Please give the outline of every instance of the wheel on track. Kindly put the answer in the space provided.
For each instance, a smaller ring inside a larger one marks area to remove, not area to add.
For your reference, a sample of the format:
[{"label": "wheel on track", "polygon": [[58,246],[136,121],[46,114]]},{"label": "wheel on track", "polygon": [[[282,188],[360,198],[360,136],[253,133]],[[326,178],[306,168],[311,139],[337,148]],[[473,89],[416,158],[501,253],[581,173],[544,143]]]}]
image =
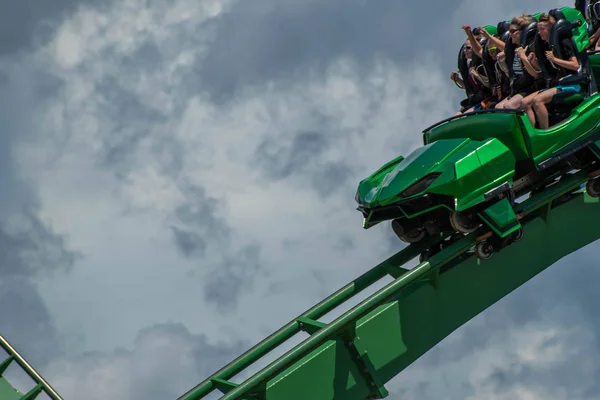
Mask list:
[{"label": "wheel on track", "polygon": [[419,255],[419,263],[422,263],[429,260],[431,256],[431,252],[429,251],[425,251]]},{"label": "wheel on track", "polygon": [[589,180],[586,185],[586,190],[589,196],[596,198],[600,197],[600,178]]},{"label": "wheel on track", "polygon": [[411,231],[404,234],[398,237],[403,241],[409,243],[416,243],[418,242],[424,238],[426,234],[425,230],[420,229],[416,229],[416,230]]},{"label": "wheel on track", "polygon": [[475,222],[471,216],[468,216],[461,212],[452,212],[450,215],[450,223],[453,229],[459,232],[464,233],[472,233],[477,229],[479,225]]},{"label": "wheel on track", "polygon": [[487,260],[491,258],[493,254],[494,250],[493,246],[489,243],[486,241],[482,241],[475,246],[475,254],[479,260]]},{"label": "wheel on track", "polygon": [[523,237],[523,230],[521,227],[520,229],[511,234],[511,238],[512,242],[519,242]]},{"label": "wheel on track", "polygon": [[401,223],[397,220],[393,220],[391,223],[391,226],[394,233],[400,238],[405,234],[404,229]]}]

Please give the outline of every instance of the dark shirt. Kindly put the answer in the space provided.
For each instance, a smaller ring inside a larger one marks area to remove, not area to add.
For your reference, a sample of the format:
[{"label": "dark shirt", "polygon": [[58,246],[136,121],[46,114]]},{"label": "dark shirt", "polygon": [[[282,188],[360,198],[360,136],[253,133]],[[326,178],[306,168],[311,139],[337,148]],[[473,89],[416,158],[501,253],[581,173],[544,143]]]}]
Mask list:
[{"label": "dark shirt", "polygon": [[[559,80],[564,77],[572,74],[577,72],[576,71],[565,68],[560,67],[549,62],[550,67],[548,72],[550,80],[550,86],[552,87],[557,85]],[[562,39],[559,44],[561,48],[562,58],[564,60],[568,60],[573,57],[577,54],[573,44],[570,39]],[[550,51],[550,46],[548,42],[543,42],[542,46],[544,55],[546,51]],[[556,55],[556,51],[554,54]]]},{"label": "dark shirt", "polygon": [[[518,55],[515,48],[514,59],[514,64],[518,63],[519,68],[518,69],[519,73],[517,73],[517,69],[513,66],[513,70],[515,71],[516,78],[513,84],[513,89],[517,92],[527,91],[527,89],[531,88],[533,84],[535,79],[527,71],[523,62]],[[527,57],[536,50],[533,42],[528,47],[525,53]]]}]

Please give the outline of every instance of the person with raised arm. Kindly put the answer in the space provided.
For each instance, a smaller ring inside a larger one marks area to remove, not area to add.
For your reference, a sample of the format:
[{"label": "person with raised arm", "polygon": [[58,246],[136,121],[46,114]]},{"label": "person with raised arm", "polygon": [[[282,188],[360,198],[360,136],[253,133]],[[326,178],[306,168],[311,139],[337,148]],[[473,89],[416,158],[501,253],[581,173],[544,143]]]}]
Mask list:
[{"label": "person with raised arm", "polygon": [[[523,47],[521,36],[526,28],[536,20],[532,17],[524,14],[515,17],[511,20],[509,30],[511,46],[503,46],[504,51],[499,57],[500,67],[509,74],[511,93],[496,105],[496,109],[522,109],[522,101],[525,97],[539,89],[541,84],[538,78],[540,71],[532,62],[535,58],[534,47],[532,42]],[[512,61],[510,66],[506,63],[509,56]],[[506,54],[509,50],[513,54]],[[487,34],[482,32],[484,36]]]},{"label": "person with raised arm", "polygon": [[[471,72],[478,81],[489,90],[488,96],[479,103],[467,111],[468,112],[484,109],[488,109],[492,108],[500,101],[509,94],[510,84],[507,73],[502,68],[499,63],[498,55],[501,54],[497,46],[495,41],[488,39],[486,45],[488,55],[484,55],[484,47],[480,41],[476,38],[475,33],[479,34],[484,28],[475,28],[475,30],[465,24],[462,28],[465,32],[471,45],[473,53],[484,61],[479,71],[473,67]],[[497,37],[492,36],[495,40]]]}]

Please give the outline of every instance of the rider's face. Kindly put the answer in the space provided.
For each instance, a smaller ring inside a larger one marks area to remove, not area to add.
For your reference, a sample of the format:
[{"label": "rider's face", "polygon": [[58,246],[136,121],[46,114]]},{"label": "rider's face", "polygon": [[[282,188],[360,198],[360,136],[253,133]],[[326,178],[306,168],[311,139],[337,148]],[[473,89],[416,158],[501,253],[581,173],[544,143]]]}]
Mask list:
[{"label": "rider's face", "polygon": [[518,44],[520,40],[521,30],[521,28],[519,26],[515,25],[510,25],[509,29],[509,33],[512,41],[514,44]]},{"label": "rider's face", "polygon": [[470,41],[466,40],[464,43],[463,51],[466,57],[468,58],[472,58],[472,55],[473,53]]},{"label": "rider's face", "polygon": [[547,41],[549,37],[550,33],[550,29],[551,27],[549,23],[547,22],[541,22],[539,23],[538,24],[538,32],[542,40]]}]

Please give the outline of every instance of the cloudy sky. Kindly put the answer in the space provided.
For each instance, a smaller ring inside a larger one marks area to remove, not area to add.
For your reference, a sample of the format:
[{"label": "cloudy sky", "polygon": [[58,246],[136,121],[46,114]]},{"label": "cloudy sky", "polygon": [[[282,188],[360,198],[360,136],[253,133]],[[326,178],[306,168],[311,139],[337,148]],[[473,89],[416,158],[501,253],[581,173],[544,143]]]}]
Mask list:
[{"label": "cloudy sky", "polygon": [[[40,371],[66,399],[173,399],[291,319],[401,247],[387,225],[364,231],[353,199],[358,181],[399,153],[407,154],[420,144],[420,130],[454,113],[462,94],[449,79],[463,35],[461,24],[481,25],[566,4],[555,0],[457,1],[434,2],[318,0],[200,0],[39,1],[10,0],[0,17],[0,330]],[[597,399],[600,394],[600,353],[596,257],[597,244],[565,259],[456,332],[390,383],[391,399]]]}]

